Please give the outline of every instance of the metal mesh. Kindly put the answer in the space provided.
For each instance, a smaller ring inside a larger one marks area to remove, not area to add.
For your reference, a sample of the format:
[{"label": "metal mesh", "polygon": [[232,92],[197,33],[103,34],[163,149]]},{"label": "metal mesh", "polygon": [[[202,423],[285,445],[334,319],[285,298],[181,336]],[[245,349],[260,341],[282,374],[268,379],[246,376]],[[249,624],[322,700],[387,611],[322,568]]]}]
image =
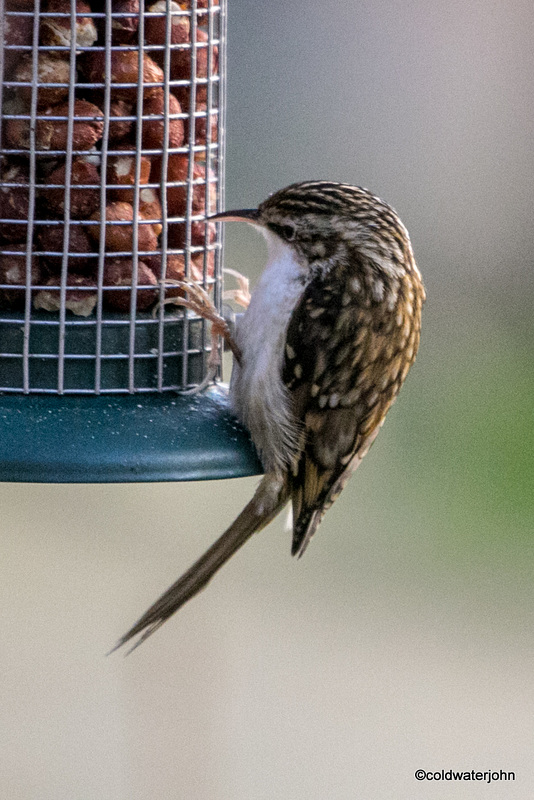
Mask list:
[{"label": "metal mesh", "polygon": [[210,291],[218,308],[221,303],[221,226],[204,222],[207,215],[223,208],[224,128],[225,3],[206,0],[147,2],[139,13],[133,0],[0,0],[0,29],[3,33],[0,65],[0,391],[34,393],[143,392],[186,389],[202,380],[210,342],[203,320],[166,301],[173,293],[168,279],[192,277]]}]

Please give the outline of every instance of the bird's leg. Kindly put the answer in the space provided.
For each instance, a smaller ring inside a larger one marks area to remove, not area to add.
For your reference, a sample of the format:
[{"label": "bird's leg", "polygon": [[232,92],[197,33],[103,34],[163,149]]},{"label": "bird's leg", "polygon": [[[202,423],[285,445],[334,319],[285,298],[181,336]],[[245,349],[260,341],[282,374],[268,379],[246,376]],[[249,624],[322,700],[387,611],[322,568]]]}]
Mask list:
[{"label": "bird's leg", "polygon": [[223,316],[219,314],[214,304],[206,290],[197,283],[191,280],[186,280],[182,281],[172,281],[173,285],[181,286],[188,292],[189,298],[170,298],[171,302],[190,309],[212,324],[212,330],[216,336],[221,336],[227,343],[237,361],[241,362],[241,353],[240,349],[234,340],[231,333],[230,328]]},{"label": "bird's leg", "polygon": [[162,301],[162,305],[172,304],[181,306],[189,309],[211,323],[211,349],[207,364],[207,374],[201,383],[193,389],[184,392],[184,394],[198,394],[212,382],[216,375],[221,362],[218,349],[218,338],[222,337],[227,343],[238,363],[241,363],[241,352],[232,335],[228,323],[218,312],[208,293],[197,282],[187,280],[169,280],[165,283],[181,287],[187,292],[187,297],[178,297],[168,298]]},{"label": "bird's leg", "polygon": [[249,280],[247,278],[237,271],[226,267],[223,272],[236,278],[238,283],[238,289],[228,290],[223,293],[223,299],[228,300],[226,299],[234,300],[239,305],[246,309],[249,305],[251,298],[249,287]]}]

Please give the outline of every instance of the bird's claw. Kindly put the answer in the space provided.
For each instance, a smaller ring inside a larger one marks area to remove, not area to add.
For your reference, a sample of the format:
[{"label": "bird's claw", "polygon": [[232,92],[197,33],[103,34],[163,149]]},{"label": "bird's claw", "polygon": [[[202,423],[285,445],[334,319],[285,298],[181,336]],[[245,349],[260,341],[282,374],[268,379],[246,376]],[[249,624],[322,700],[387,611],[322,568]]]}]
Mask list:
[{"label": "bird's claw", "polygon": [[249,280],[236,270],[230,268],[226,268],[222,270],[226,274],[232,275],[238,281],[238,289],[230,290],[226,290],[223,294],[223,299],[228,300],[234,300],[239,305],[246,309],[250,305],[251,296],[249,286]]},{"label": "bird's claw", "polygon": [[184,391],[183,394],[191,395],[200,393],[216,378],[221,362],[218,345],[218,338],[222,337],[228,344],[238,362],[241,358],[241,352],[232,336],[227,322],[218,312],[207,291],[192,279],[177,280],[169,280],[164,283],[168,285],[177,286],[184,289],[188,296],[168,298],[162,301],[161,305],[174,304],[189,309],[211,323],[211,348],[207,363],[207,374],[199,385],[189,390]]}]

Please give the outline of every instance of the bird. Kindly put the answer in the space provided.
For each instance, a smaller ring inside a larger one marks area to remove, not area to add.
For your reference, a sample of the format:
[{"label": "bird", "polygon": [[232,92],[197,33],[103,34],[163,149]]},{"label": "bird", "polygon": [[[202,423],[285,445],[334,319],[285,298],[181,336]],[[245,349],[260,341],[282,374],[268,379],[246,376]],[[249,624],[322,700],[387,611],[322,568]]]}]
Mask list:
[{"label": "bird", "polygon": [[118,642],[114,650],[137,637],[133,650],[208,583],[217,570],[256,532],[262,530],[290,502],[292,509],[292,555],[302,556],[320,522],[370,448],[413,363],[418,349],[425,292],[407,231],[394,209],[365,188],[317,179],[293,184],[272,194],[256,208],[222,212],[209,218],[213,221],[246,221],[264,234],[269,258],[233,335],[203,290],[188,282],[191,298],[182,302],[212,321],[215,332],[228,340],[235,356],[229,388],[229,405],[238,419],[249,431],[265,472],[252,499],[221,537],[162,595]]}]

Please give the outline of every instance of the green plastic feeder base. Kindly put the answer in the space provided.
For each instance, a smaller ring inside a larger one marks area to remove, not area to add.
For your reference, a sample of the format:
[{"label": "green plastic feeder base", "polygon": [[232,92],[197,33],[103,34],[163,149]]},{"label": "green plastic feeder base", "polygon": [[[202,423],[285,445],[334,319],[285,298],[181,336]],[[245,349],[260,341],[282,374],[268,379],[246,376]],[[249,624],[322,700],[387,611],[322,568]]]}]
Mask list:
[{"label": "green plastic feeder base", "polygon": [[240,477],[260,474],[262,469],[249,436],[229,411],[225,387],[218,385],[197,396],[185,396],[168,392],[110,396],[0,395],[0,481],[62,483],[184,481]]}]

